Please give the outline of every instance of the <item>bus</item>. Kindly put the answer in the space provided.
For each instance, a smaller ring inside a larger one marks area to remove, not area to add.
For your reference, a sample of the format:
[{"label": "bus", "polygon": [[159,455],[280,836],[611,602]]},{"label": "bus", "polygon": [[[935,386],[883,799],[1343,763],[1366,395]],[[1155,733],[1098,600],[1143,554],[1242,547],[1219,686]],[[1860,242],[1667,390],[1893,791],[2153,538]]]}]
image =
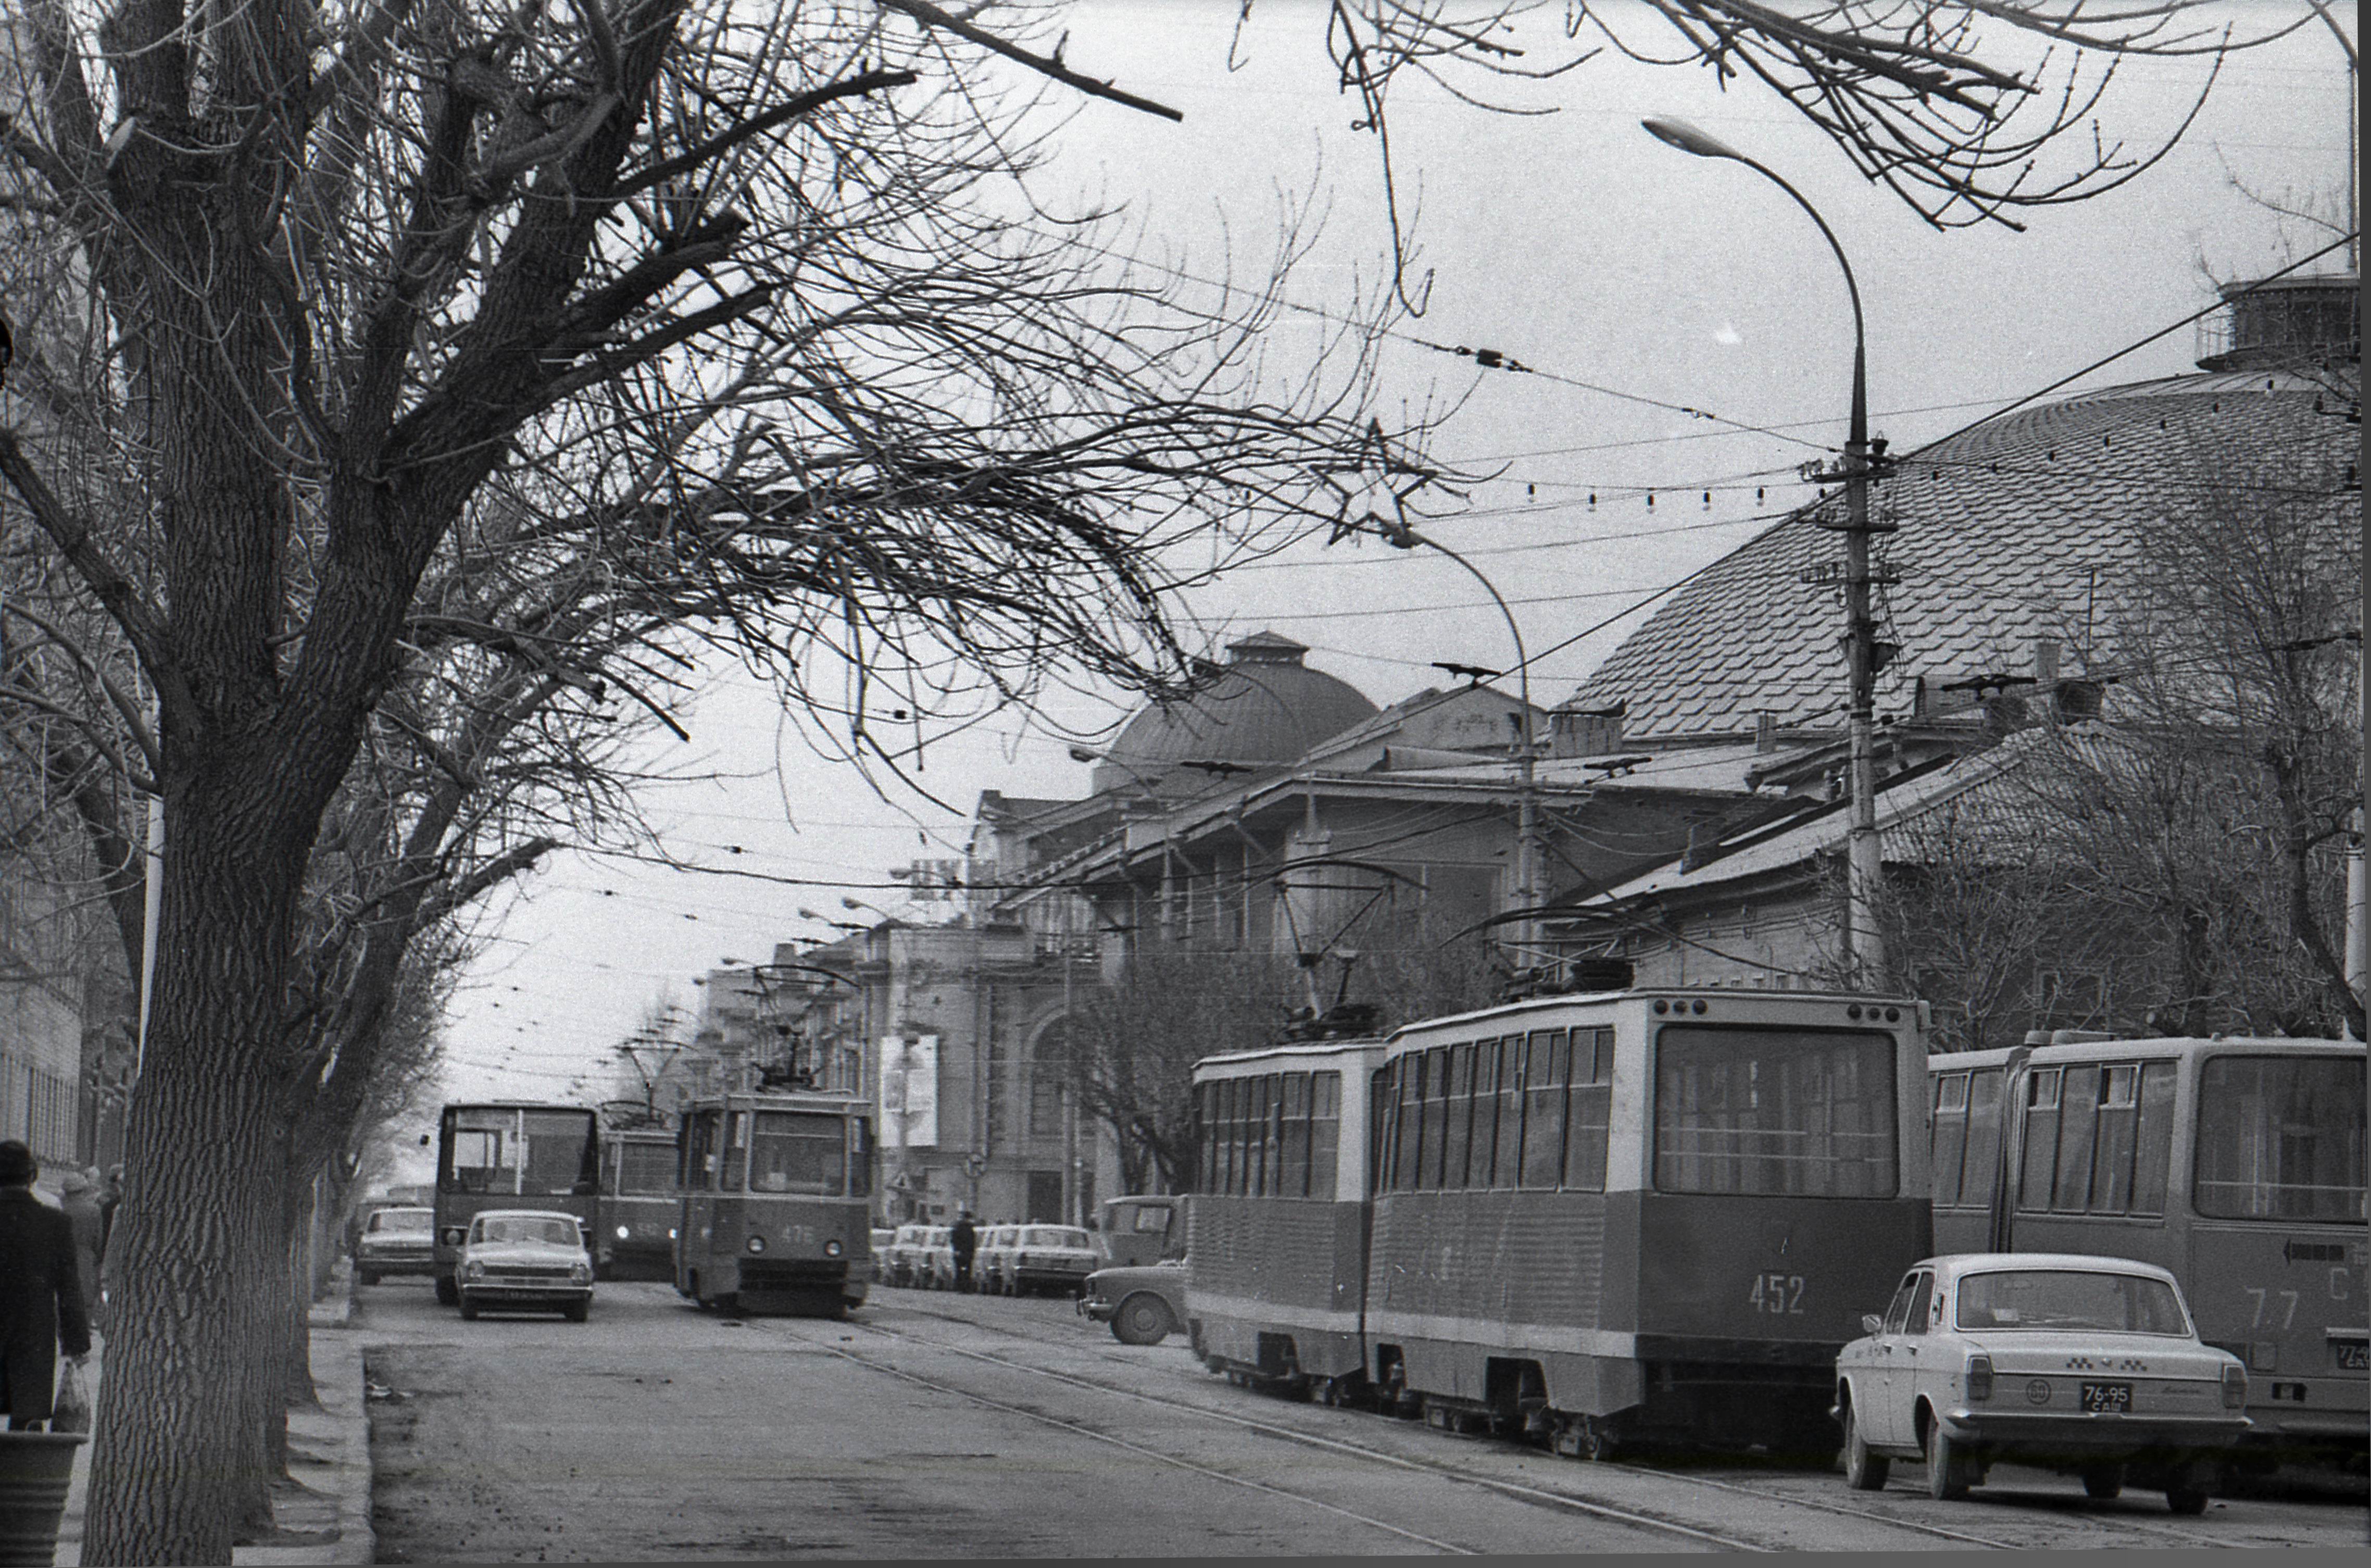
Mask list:
[{"label": "bus", "polygon": [[696,1101],[684,1113],[674,1278],[677,1291],[704,1310],[782,1312],[839,1317],[865,1301],[870,1273],[872,1202],[877,1160],[869,1101],[833,1091],[734,1093]]},{"label": "bus", "polygon": [[593,1251],[599,1278],[670,1281],[674,1278],[674,1248],[680,1202],[677,1182],[679,1156],[677,1134],[659,1129],[639,1128],[607,1132],[602,1146],[599,1215]]},{"label": "bus", "polygon": [[473,1216],[490,1208],[532,1208],[573,1214],[589,1238],[596,1222],[601,1140],[595,1111],[569,1105],[504,1101],[446,1103],[440,1115],[437,1173],[435,1182],[433,1255],[436,1297],[444,1305],[460,1305],[457,1274],[461,1249]]},{"label": "bus", "polygon": [[1938,1250],[2077,1252],[2134,1259],[2165,1267],[2178,1278],[2204,1340],[2239,1357],[2250,1368],[2248,1414],[2254,1425],[2238,1456],[2253,1468],[2315,1452],[2361,1464],[2371,1414],[2371,1360],[2366,1360],[2365,1047],[2362,1043],[2277,1037],[2114,1039],[2064,1032],[2047,1043],[1934,1057],[1929,1066],[1934,1165],[1934,1225]]}]

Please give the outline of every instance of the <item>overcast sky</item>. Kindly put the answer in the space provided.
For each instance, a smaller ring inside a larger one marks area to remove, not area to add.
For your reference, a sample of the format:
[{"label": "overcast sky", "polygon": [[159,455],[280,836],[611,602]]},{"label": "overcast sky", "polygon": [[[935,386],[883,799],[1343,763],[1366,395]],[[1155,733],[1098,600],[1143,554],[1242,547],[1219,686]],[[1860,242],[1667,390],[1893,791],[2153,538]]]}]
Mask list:
[{"label": "overcast sky", "polygon": [[[2226,66],[2207,111],[2174,155],[2130,186],[2091,202],[2029,214],[2030,230],[1932,231],[1778,101],[1751,86],[1718,94],[1705,72],[1599,58],[1529,98],[1553,115],[1506,118],[1408,90],[1395,102],[1393,133],[1404,198],[1417,194],[1429,307],[1387,350],[1387,387],[1409,407],[1459,405],[1439,448],[1463,467],[1505,470],[1430,532],[1491,574],[1535,654],[1613,617],[1739,544],[1800,499],[1795,466],[1841,441],[1852,337],[1843,282],[1819,233],[1775,186],[1735,164],[1692,158],[1647,136],[1640,115],[1676,112],[1785,174],[1822,210],[1852,259],[1868,314],[1873,426],[1905,450],[2131,346],[2210,302],[2209,277],[2258,276],[2325,242],[2249,202],[2231,184],[2342,206],[2348,127],[2343,55],[2320,27]],[[723,673],[691,716],[692,743],[653,745],[655,767],[737,774],[738,782],[672,788],[650,798],[676,855],[738,875],[685,873],[614,859],[555,857],[500,907],[496,939],[450,1017],[445,1083],[451,1095],[569,1096],[575,1079],[608,1082],[616,1047],[660,997],[696,1008],[692,977],[727,959],[764,961],[774,941],[834,932],[796,912],[872,920],[841,897],[914,916],[886,872],[915,859],[957,856],[978,792],[1075,797],[1088,782],[1066,747],[1128,713],[1118,696],[1066,693],[1041,716],[1002,715],[925,746],[919,778],[953,812],[909,794],[888,800],[800,747],[760,689]],[[1182,125],[1094,101],[1070,118],[1045,190],[1126,201],[1144,228],[1143,252],[1195,279],[1246,269],[1275,227],[1279,198],[1322,185],[1331,208],[1321,252],[1290,286],[1312,334],[1357,282],[1375,278],[1388,246],[1375,146],[1332,85],[1315,0],[1262,0],[1229,69],[1235,0],[1095,0],[1065,7],[1070,65],[1184,110]],[[1310,645],[1309,660],[1386,705],[1444,679],[1429,663],[1511,663],[1509,628],[1472,579],[1438,556],[1315,543],[1196,594],[1189,608],[1213,646],[1265,627]],[[2194,96],[2203,66],[2141,62],[2120,73],[2111,128],[2141,144]],[[1643,615],[1639,611],[1539,661],[1531,673],[1534,700],[1558,702]],[[2077,385],[2109,385],[2187,372],[2196,347],[2186,326]],[[1478,372],[1458,347],[1497,349],[1533,373]],[[2255,27],[2295,8],[2265,0],[2232,9]],[[1658,405],[1708,410],[1718,424]]]}]

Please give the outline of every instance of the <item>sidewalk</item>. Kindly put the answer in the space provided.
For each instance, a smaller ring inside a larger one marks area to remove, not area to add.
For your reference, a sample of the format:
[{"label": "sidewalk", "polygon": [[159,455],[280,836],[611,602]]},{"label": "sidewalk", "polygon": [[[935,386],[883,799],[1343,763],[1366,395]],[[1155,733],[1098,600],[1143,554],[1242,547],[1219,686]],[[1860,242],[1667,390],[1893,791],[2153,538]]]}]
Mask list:
[{"label": "sidewalk", "polygon": [[[289,1420],[290,1472],[298,1484],[274,1499],[274,1522],[285,1541],[234,1548],[236,1564],[369,1564],[376,1559],[371,1518],[371,1470],[360,1338],[349,1326],[351,1301],[350,1264],[340,1262],[327,1297],[311,1307],[310,1365],[321,1408],[292,1412]],[[80,1568],[91,1443],[79,1447],[54,1562],[61,1568]],[[103,1346],[93,1353],[88,1366],[94,1396],[103,1367]]]}]

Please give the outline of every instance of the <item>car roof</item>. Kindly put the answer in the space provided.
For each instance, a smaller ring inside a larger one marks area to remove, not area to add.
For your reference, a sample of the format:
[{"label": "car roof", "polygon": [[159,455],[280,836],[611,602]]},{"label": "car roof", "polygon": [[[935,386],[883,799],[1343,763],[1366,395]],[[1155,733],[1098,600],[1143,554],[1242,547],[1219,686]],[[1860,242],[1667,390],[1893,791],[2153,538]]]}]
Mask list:
[{"label": "car roof", "polygon": [[473,1221],[492,1218],[519,1218],[561,1219],[578,1224],[578,1216],[565,1211],[529,1209],[487,1209],[479,1211],[471,1216]]},{"label": "car roof", "polygon": [[1914,1267],[1931,1267],[1941,1273],[1960,1275],[1992,1272],[2045,1270],[2145,1275],[2173,1283],[2175,1276],[2160,1266],[2135,1260],[2086,1254],[2042,1252],[1984,1252],[1938,1255],[1922,1261]]}]

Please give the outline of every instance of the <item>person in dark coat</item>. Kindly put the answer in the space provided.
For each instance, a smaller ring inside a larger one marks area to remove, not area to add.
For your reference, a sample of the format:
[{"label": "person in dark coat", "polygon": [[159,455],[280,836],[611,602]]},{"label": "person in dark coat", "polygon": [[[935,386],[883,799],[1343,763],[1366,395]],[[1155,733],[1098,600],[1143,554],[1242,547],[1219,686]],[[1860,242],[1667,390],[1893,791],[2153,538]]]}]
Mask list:
[{"label": "person in dark coat", "polygon": [[77,1366],[89,1353],[91,1343],[71,1219],[65,1214],[42,1203],[30,1190],[40,1166],[27,1145],[16,1140],[0,1141],[0,1407],[8,1411],[10,1430],[40,1430],[52,1416],[57,1357],[60,1347]]},{"label": "person in dark coat", "polygon": [[972,1287],[972,1269],[977,1245],[977,1230],[968,1209],[961,1211],[949,1234],[949,1244],[953,1254],[955,1289],[967,1293]]},{"label": "person in dark coat", "polygon": [[87,1314],[95,1321],[101,1316],[102,1295],[100,1286],[104,1221],[97,1194],[98,1175],[95,1169],[84,1171],[70,1171],[61,1179],[59,1209],[65,1214],[73,1228],[79,1283]]}]

